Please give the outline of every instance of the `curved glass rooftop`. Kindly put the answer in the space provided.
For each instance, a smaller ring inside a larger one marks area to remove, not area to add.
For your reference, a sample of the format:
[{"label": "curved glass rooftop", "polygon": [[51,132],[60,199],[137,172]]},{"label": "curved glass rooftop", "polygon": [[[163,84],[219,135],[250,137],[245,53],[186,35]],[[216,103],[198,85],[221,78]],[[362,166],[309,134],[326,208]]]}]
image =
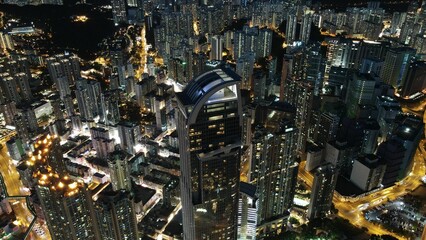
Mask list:
[{"label": "curved glass rooftop", "polygon": [[[201,75],[189,82],[182,92],[176,94],[180,102],[184,105],[193,105],[197,103],[200,99],[208,93],[216,89],[216,91],[209,99],[207,103],[213,103],[219,101],[225,101],[231,99],[237,98],[237,88],[236,84],[240,81],[241,77],[231,70],[232,69],[224,68],[222,69],[215,69],[205,73]],[[217,87],[224,85],[223,89],[217,90]]]}]

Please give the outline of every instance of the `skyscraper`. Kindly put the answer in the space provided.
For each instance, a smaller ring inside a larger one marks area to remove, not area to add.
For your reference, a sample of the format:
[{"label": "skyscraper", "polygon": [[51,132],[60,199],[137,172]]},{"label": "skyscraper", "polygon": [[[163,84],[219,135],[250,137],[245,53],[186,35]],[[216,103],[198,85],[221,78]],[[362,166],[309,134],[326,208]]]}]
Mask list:
[{"label": "skyscraper", "polygon": [[330,163],[320,166],[314,170],[314,180],[313,184],[310,198],[310,202],[307,214],[307,217],[310,219],[320,218],[326,216],[329,211],[330,211],[333,197],[333,195],[337,180],[337,171],[335,167]]},{"label": "skyscraper", "polygon": [[66,173],[61,170],[57,171],[56,166],[64,169],[64,164],[62,160],[62,155],[57,144],[57,140],[48,135],[38,140],[35,144],[35,149],[27,161],[27,165],[31,170],[33,174],[36,192],[41,204],[50,233],[53,240],[72,239],[72,240],[83,239],[99,239],[96,226],[93,220],[93,208],[89,194],[86,190],[84,183],[73,180]]},{"label": "skyscraper", "polygon": [[62,99],[71,93],[70,89],[70,85],[73,85],[78,78],[80,78],[80,64],[78,58],[74,56],[64,55],[59,54],[52,57],[47,58],[46,61],[50,77],[55,85]]},{"label": "skyscraper", "polygon": [[130,193],[125,191],[118,191],[114,192],[103,192],[99,194],[95,204],[95,213],[99,228],[101,239],[106,240],[129,240],[138,239],[139,235],[137,229],[137,225],[133,199]]},{"label": "skyscraper", "polygon": [[406,47],[397,48],[391,49],[387,52],[381,72],[381,77],[384,82],[395,87],[396,88],[404,85],[406,76],[412,59],[416,52],[416,50],[411,48]]},{"label": "skyscraper", "polygon": [[113,151],[115,152],[110,153],[108,160],[108,166],[110,170],[110,175],[112,187],[114,191],[123,190],[131,191],[131,187],[130,171],[129,167],[128,162],[130,155],[124,151],[119,150]]},{"label": "skyscraper", "polygon": [[117,25],[121,23],[126,23],[127,21],[127,16],[126,1],[124,0],[113,0],[111,1],[114,24]]},{"label": "skyscraper", "polygon": [[424,62],[414,62],[409,67],[406,80],[402,89],[401,95],[405,97],[405,96],[409,96],[421,91],[426,88],[426,63]]},{"label": "skyscraper", "polygon": [[100,120],[106,124],[107,125],[115,125],[120,121],[119,102],[119,94],[118,90],[109,90],[111,91],[106,91],[101,94],[101,108],[102,108]]},{"label": "skyscraper", "polygon": [[258,206],[258,216],[257,220],[258,224],[257,232],[259,237],[272,237],[277,235],[284,230],[289,214],[289,210],[292,206],[297,178],[298,167],[297,160],[297,151],[298,130],[294,124],[294,120],[295,109],[287,104],[281,103],[273,103],[270,107],[262,106],[262,108],[268,108],[265,113],[266,117],[264,122],[256,127],[252,144],[253,148],[252,152],[253,158],[251,163],[250,182],[257,186]]},{"label": "skyscraper", "polygon": [[177,111],[177,126],[179,141],[179,149],[181,160],[181,192],[183,220],[183,229],[184,239],[235,239],[237,235],[237,217],[239,194],[239,190],[241,138],[241,98],[239,90],[240,77],[228,68],[211,70],[193,79],[182,92],[176,94],[179,111]]},{"label": "skyscraper", "polygon": [[139,138],[141,134],[141,130],[140,125],[130,122],[120,122],[117,126],[119,138],[120,138],[120,144],[122,149],[131,154],[134,154],[135,152],[134,148],[137,143]]},{"label": "skyscraper", "polygon": [[101,100],[101,87],[99,82],[93,81],[88,81],[85,79],[80,79],[76,81],[76,90],[75,90],[79,111],[82,119],[88,120],[92,120],[101,113],[101,109],[100,104]]},{"label": "skyscraper", "polygon": [[289,11],[287,18],[286,32],[285,37],[286,35],[286,40],[287,44],[291,44],[295,41],[297,36],[296,37],[297,19],[297,15],[294,10],[290,12]]},{"label": "skyscraper", "polygon": [[214,35],[216,36],[212,36],[211,40],[210,59],[211,60],[222,60],[223,41],[223,38],[219,35]]},{"label": "skyscraper", "polygon": [[314,11],[310,10],[305,10],[303,15],[301,27],[300,36],[299,38],[302,42],[307,43],[308,43],[310,38],[311,28],[313,17]]},{"label": "skyscraper", "polygon": [[16,74],[15,75],[14,77],[18,87],[18,91],[20,95],[23,100],[29,101],[32,99],[32,95],[29,83],[29,77],[25,73],[21,72]]},{"label": "skyscraper", "polygon": [[367,74],[353,74],[353,76],[350,80],[348,89],[350,89],[347,94],[346,100],[348,116],[354,117],[358,111],[360,105],[368,104],[372,104],[374,99],[373,96],[374,96],[375,80],[374,78]]}]

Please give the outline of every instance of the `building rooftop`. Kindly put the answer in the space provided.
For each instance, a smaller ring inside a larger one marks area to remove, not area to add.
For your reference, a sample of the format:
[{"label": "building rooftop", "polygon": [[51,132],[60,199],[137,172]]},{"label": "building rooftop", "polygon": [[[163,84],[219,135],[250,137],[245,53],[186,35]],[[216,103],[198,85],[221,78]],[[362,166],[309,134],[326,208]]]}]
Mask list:
[{"label": "building rooftop", "polygon": [[83,185],[83,183],[72,180],[67,174],[62,174],[56,171],[53,167],[49,165],[47,160],[49,153],[53,147],[53,140],[57,137],[48,135],[37,140],[34,146],[35,150],[30,154],[28,160],[25,162],[32,172],[32,176],[36,179],[39,186],[45,186],[50,188],[50,190],[55,191],[61,192],[64,196],[68,197],[76,194]]},{"label": "building rooftop", "polygon": [[213,89],[219,86],[224,85],[229,85],[232,83],[237,83],[240,81],[241,77],[231,70],[232,69],[224,68],[222,69],[215,69],[207,72],[201,75],[189,82],[182,92],[176,94],[176,95],[180,102],[184,105],[193,105],[197,103],[202,97]]}]

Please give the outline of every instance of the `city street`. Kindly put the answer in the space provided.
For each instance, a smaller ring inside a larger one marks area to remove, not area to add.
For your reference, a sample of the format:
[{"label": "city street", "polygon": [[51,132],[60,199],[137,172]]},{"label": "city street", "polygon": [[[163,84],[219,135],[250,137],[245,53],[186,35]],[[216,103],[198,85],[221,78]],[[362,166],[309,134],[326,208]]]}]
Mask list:
[{"label": "city street", "polygon": [[[365,196],[355,197],[344,197],[336,192],[334,193],[333,202],[338,212],[338,216],[348,220],[354,225],[358,227],[363,227],[367,228],[370,234],[385,235],[385,234],[393,236],[399,239],[404,239],[404,238],[389,231],[378,225],[372,223],[366,220],[363,213],[364,211],[384,204],[389,201],[392,201],[407,194],[415,189],[422,184],[421,179],[425,174],[425,160],[426,152],[424,148],[425,140],[421,140],[415,156],[412,170],[407,177],[392,187],[380,190],[374,193],[369,194]],[[306,163],[305,161],[300,164],[299,171],[299,178],[312,188],[313,180],[313,176],[303,168]]]},{"label": "city street", "polygon": [[[30,194],[25,190],[19,178],[19,174],[16,169],[11,160],[7,152],[7,147],[2,142],[3,147],[0,151],[0,172],[2,175],[4,180],[4,184],[7,190],[9,196],[26,196]],[[10,199],[11,206],[15,213],[17,218],[22,225],[27,229],[34,217],[28,209],[25,198],[19,198],[15,199]],[[30,239],[50,239],[48,230],[45,224],[43,227],[42,227],[45,233],[42,237],[33,231],[30,235]]]}]

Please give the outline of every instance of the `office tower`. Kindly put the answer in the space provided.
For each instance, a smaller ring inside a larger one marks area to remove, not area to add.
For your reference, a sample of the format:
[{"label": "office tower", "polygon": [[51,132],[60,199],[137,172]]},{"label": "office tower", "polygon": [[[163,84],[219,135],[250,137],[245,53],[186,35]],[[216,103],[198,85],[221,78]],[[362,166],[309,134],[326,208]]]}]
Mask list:
[{"label": "office tower", "polygon": [[309,82],[314,86],[314,96],[318,96],[322,90],[323,86],[323,82],[325,67],[325,59],[322,55],[321,50],[321,45],[317,43],[307,46],[306,50],[305,59],[305,64],[306,68],[304,68],[304,79]]},{"label": "office tower", "polygon": [[216,35],[211,37],[211,41],[210,56],[210,60],[222,60],[223,43],[223,39],[222,36],[218,35]]},{"label": "office tower", "polygon": [[107,125],[115,125],[120,121],[119,102],[119,94],[118,90],[113,90],[109,91],[106,91],[101,94],[101,103],[102,113],[100,121]]},{"label": "office tower", "polygon": [[325,112],[320,115],[320,117],[318,130],[317,141],[316,141],[319,145],[324,146],[330,141],[334,140],[336,138],[337,132],[339,126],[340,118],[338,115],[332,113],[326,112]]},{"label": "office tower", "polygon": [[411,64],[410,64],[407,75],[406,80],[402,88],[400,96],[407,97],[422,91],[426,88],[426,63],[424,62],[415,62]]},{"label": "office tower", "polygon": [[168,65],[169,73],[169,77],[171,78],[180,84],[184,85],[190,80],[189,77],[188,73],[187,68],[188,63],[180,58],[172,58],[168,60],[169,67]]},{"label": "office tower", "polygon": [[118,191],[114,192],[101,192],[97,197],[97,199],[94,205],[95,213],[101,239],[106,240],[126,240],[139,239],[139,235],[137,227],[135,208],[132,195],[128,192],[124,191]]},{"label": "office tower", "polygon": [[255,240],[256,236],[257,216],[257,207],[256,186],[252,185],[245,182],[240,182],[240,196],[238,208],[238,232],[237,239]]},{"label": "office tower", "polygon": [[402,143],[405,149],[407,149],[406,153],[403,160],[399,174],[399,179],[404,178],[412,168],[413,160],[418,145],[420,140],[424,134],[424,124],[421,118],[416,116],[400,114],[395,119],[395,123],[396,125],[392,133],[392,137],[390,138],[397,140]]},{"label": "office tower", "polygon": [[376,120],[374,119],[363,119],[361,123],[363,131],[363,137],[361,147],[361,152],[364,154],[372,154],[376,151],[378,142],[378,138],[380,133],[380,126]]},{"label": "office tower", "polygon": [[121,150],[117,150],[109,154],[108,161],[108,166],[110,171],[110,175],[112,187],[114,191],[123,190],[130,191],[132,186],[131,187],[130,171],[128,161],[131,155]]},{"label": "office tower", "polygon": [[297,157],[297,150],[298,130],[294,124],[294,109],[284,104],[273,104],[267,112],[267,116],[263,124],[257,126],[253,137],[252,144],[253,148],[252,152],[253,158],[251,163],[250,182],[256,185],[257,189],[258,203],[257,233],[259,237],[270,237],[278,235],[282,231],[283,231],[289,216],[289,210],[292,206],[296,183],[298,170]]},{"label": "office tower", "polygon": [[241,121],[238,117],[242,115],[240,90],[240,77],[229,69],[225,68],[209,71],[193,79],[180,93],[176,93],[179,110],[177,112],[177,128],[179,140],[179,148],[181,163],[181,191],[183,222],[183,231],[184,239],[235,239],[237,235],[237,216],[239,193],[241,134]]},{"label": "office tower", "polygon": [[42,209],[52,238],[54,240],[71,239],[75,240],[80,239],[98,239],[95,225],[92,216],[92,205],[90,196],[82,182],[74,181],[65,173],[57,172],[55,168],[51,165],[49,160],[51,152],[55,148],[52,139],[49,135],[38,140],[35,145],[35,149],[27,161],[27,166],[31,169],[34,179],[36,192],[41,204]]},{"label": "office tower", "polygon": [[385,58],[380,77],[386,83],[393,86],[393,87],[397,88],[404,85],[407,73],[412,59],[416,53],[415,49],[410,48],[406,47],[402,47],[398,48],[393,48],[388,51]]},{"label": "office tower", "polygon": [[362,63],[360,69],[360,73],[370,74],[373,76],[379,76],[381,72],[381,70],[383,66],[383,61],[379,59],[373,58],[364,58],[362,61]]},{"label": "office tower", "polygon": [[383,177],[385,173],[386,166],[385,162],[380,159],[378,159],[376,155],[368,154],[365,157],[359,157],[356,161],[355,159],[351,174],[350,181],[362,190],[367,192],[379,187],[382,182]]},{"label": "office tower", "polygon": [[127,16],[126,1],[124,0],[111,0],[112,9],[113,19],[115,25],[119,25],[121,23],[127,23]]},{"label": "office tower", "polygon": [[347,112],[349,117],[355,117],[359,109],[359,105],[373,104],[374,98],[374,89],[376,84],[375,79],[370,76],[372,75],[362,74],[357,73],[353,74],[348,85],[348,89],[350,89],[347,94],[346,98]]},{"label": "office tower", "polygon": [[[354,56],[349,59],[350,63],[347,67],[355,69],[360,69],[364,59],[373,59],[384,60],[386,56],[387,52],[390,47],[390,43],[384,42],[380,42],[374,41],[364,40],[360,42],[354,40],[353,39],[352,44],[353,42],[351,51],[354,52],[355,56]],[[354,43],[358,42],[358,44],[353,45],[355,44]]]},{"label": "office tower", "polygon": [[399,36],[399,42],[401,42],[403,44],[409,44],[411,39],[413,35],[418,34],[416,33],[413,34],[414,31],[413,31],[415,23],[415,18],[410,14],[409,16],[408,14],[402,24]]},{"label": "office tower", "polygon": [[285,32],[286,43],[290,45],[291,44],[295,41],[297,36],[296,37],[297,19],[297,13],[293,10],[288,13],[287,17],[286,34]]},{"label": "office tower", "polygon": [[117,126],[118,131],[118,135],[120,139],[120,145],[122,149],[131,154],[135,153],[135,147],[141,134],[141,129],[139,124],[131,122],[120,122]]},{"label": "office tower", "polygon": [[307,214],[308,219],[312,219],[325,217],[329,212],[331,208],[334,190],[336,185],[337,179],[337,169],[331,164],[330,163],[320,166],[314,170],[314,177],[312,189],[310,197],[310,201]]},{"label": "office tower", "polygon": [[407,150],[404,148],[403,144],[398,141],[394,139],[384,142],[379,145],[377,152],[377,156],[386,163],[386,169],[383,178],[382,183],[384,187],[388,187],[394,184],[398,179],[399,174],[403,160]]},{"label": "office tower", "polygon": [[355,62],[357,58],[359,41],[343,38],[326,38],[327,47],[326,58],[325,76],[328,80],[328,74],[332,66],[346,68],[355,68]]}]

